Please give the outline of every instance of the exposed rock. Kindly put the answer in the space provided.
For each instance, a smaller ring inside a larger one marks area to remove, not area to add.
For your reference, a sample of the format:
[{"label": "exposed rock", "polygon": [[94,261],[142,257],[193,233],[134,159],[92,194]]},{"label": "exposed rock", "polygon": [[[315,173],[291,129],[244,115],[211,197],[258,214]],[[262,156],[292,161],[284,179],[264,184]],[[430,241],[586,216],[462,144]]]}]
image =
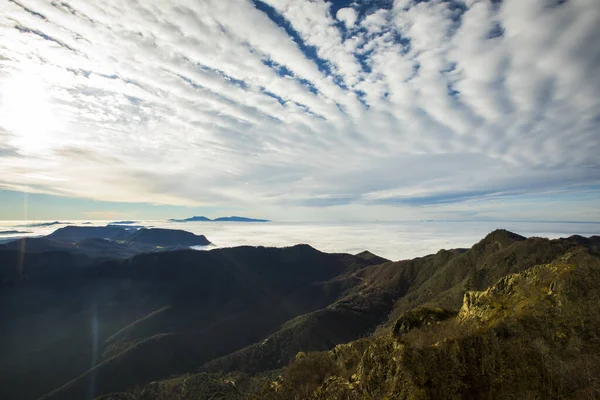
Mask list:
[{"label": "exposed rock", "polygon": [[432,308],[423,306],[402,314],[396,321],[393,328],[393,334],[398,337],[399,337],[413,329],[434,324],[438,324],[447,319],[456,316],[456,312],[439,308]]}]

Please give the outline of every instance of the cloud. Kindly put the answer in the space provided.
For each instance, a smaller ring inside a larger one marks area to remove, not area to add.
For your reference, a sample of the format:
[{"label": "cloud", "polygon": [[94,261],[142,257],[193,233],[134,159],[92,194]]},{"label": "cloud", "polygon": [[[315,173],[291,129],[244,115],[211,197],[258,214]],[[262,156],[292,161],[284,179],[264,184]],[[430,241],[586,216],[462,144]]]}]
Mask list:
[{"label": "cloud", "polygon": [[107,220],[118,218],[124,215],[125,214],[120,212],[106,211],[91,211],[83,213],[90,218],[96,219]]},{"label": "cloud", "polygon": [[367,215],[379,216],[385,204],[409,215],[415,207],[444,207],[473,200],[556,192],[598,185],[600,176],[600,13],[593,0],[550,1],[410,1],[354,3],[336,10],[326,1],[256,0],[147,2],[108,0],[102,4],[80,0],[60,2],[24,0],[0,4],[0,187],[100,200],[193,206],[230,206],[245,209],[284,210],[303,217],[317,208],[358,207]]},{"label": "cloud", "polygon": [[346,8],[342,8],[337,11],[336,16],[337,19],[343,22],[348,29],[353,28],[357,20],[357,14],[355,10],[352,8],[348,7]]}]

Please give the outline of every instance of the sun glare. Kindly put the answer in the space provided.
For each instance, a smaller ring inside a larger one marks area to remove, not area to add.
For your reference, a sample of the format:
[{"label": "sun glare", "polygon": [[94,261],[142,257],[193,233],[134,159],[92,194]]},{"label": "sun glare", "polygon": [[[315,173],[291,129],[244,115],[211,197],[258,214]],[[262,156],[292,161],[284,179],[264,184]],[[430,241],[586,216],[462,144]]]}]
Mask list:
[{"label": "sun glare", "polygon": [[11,144],[24,152],[42,152],[50,148],[52,143],[51,135],[60,128],[60,122],[50,98],[46,82],[36,73],[23,71],[0,81],[0,124],[12,137]]}]

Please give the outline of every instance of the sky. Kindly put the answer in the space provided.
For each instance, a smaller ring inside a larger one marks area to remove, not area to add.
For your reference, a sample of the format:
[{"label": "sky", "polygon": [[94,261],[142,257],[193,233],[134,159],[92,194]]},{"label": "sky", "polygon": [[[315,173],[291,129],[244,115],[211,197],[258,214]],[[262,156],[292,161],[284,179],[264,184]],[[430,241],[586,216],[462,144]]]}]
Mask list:
[{"label": "sky", "polygon": [[90,0],[1,0],[0,5],[0,219],[55,219],[170,218],[204,214],[212,217],[235,214],[279,220],[322,221],[456,219],[481,220],[600,221],[600,8],[597,0],[384,0],[380,1],[238,0]]}]

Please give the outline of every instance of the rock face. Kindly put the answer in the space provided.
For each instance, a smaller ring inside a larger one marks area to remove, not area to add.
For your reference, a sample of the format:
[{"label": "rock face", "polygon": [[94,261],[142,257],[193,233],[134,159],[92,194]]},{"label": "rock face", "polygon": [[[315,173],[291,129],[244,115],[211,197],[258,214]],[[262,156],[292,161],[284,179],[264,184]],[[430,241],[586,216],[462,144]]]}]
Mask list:
[{"label": "rock face", "polygon": [[552,263],[536,266],[519,274],[511,274],[501,279],[485,291],[467,291],[464,296],[464,301],[457,318],[461,321],[474,320],[481,324],[494,324],[509,316],[515,316],[529,312],[531,308],[540,307],[545,304],[556,304],[560,302],[556,291],[557,283],[576,266],[570,260],[574,256],[570,253],[558,259]]},{"label": "rock face", "polygon": [[413,329],[440,323],[449,318],[456,316],[456,312],[439,308],[419,307],[415,309],[405,313],[398,318],[394,324],[392,332],[396,337],[400,337]]}]

